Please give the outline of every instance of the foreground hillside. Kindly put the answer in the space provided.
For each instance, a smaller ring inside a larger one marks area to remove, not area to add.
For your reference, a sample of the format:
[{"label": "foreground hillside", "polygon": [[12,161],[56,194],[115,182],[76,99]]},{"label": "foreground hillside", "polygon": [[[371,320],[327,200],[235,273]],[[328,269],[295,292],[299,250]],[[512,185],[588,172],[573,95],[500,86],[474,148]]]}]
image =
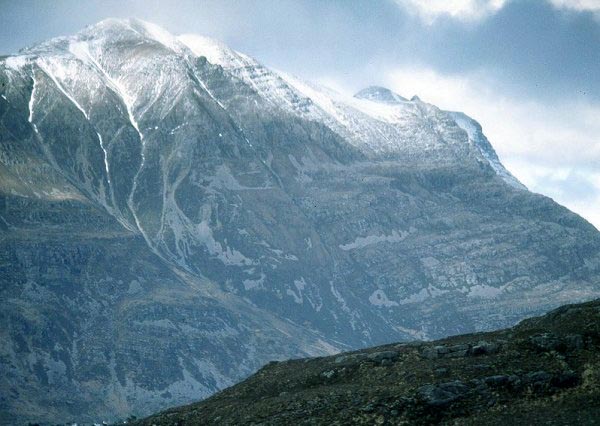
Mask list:
[{"label": "foreground hillside", "polygon": [[600,424],[600,299],[589,303],[563,306],[543,316],[526,320],[513,328],[494,332],[463,335],[428,343],[418,342],[389,345],[328,357],[301,359],[269,364],[248,379],[202,402],[166,411],[141,421],[139,425],[248,424],[408,424],[523,425],[540,424],[567,425],[574,424],[585,425]]}]

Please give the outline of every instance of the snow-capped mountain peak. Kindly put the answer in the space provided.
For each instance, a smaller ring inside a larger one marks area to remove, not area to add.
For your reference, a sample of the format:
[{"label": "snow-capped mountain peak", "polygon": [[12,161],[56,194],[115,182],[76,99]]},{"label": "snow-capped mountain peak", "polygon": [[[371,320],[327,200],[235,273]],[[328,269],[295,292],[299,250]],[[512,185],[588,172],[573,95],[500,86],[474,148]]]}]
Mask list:
[{"label": "snow-capped mountain peak", "polygon": [[118,19],[116,18],[108,18],[94,25],[87,27],[76,36],[81,39],[97,39],[108,38],[117,39],[128,34],[137,34],[139,37],[159,43],[166,47],[175,51],[181,51],[183,46],[178,42],[176,37],[161,27],[155,24],[135,18]]},{"label": "snow-capped mountain peak", "polygon": [[370,86],[358,92],[354,95],[355,98],[362,99],[389,104],[398,104],[405,101],[406,103],[407,99],[395,93],[389,89],[379,86]]},{"label": "snow-capped mountain peak", "polygon": [[[450,156],[462,156],[474,146],[452,136],[453,132],[441,131],[435,127],[462,126],[450,115],[443,115],[439,109],[422,102],[415,96],[410,101],[386,88],[378,86],[367,87],[351,97],[278,71],[271,70],[249,56],[239,52],[210,37],[190,34],[175,36],[157,25],[137,19],[119,19],[109,18],[86,28],[73,36],[56,38],[25,50],[25,56],[6,59],[5,64],[17,69],[34,60],[52,78],[65,94],[87,115],[89,101],[84,93],[74,93],[71,89],[76,83],[80,70],[77,61],[91,71],[92,75],[85,79],[86,86],[103,84],[119,96],[127,107],[131,123],[139,130],[137,111],[140,107],[139,97],[146,86],[140,79],[130,77],[134,69],[143,65],[147,76],[152,76],[153,84],[147,87],[154,94],[149,97],[146,90],[144,97],[153,99],[168,94],[167,86],[178,87],[196,83],[186,81],[193,66],[189,60],[203,56],[209,63],[221,66],[226,73],[243,81],[273,108],[307,119],[322,122],[369,156],[394,156],[399,157],[434,156],[443,161]],[[516,181],[502,166],[490,145],[485,150],[475,149],[473,155],[481,155],[501,177],[514,186]],[[212,89],[196,76],[194,80],[201,86],[199,90],[204,91],[222,106],[222,102],[212,94],[218,87]]]}]

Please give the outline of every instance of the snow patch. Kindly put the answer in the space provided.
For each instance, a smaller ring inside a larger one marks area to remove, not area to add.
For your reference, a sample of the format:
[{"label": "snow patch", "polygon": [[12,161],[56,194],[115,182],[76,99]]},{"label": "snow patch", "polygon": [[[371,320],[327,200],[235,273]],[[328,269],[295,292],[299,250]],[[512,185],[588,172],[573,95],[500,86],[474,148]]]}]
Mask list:
[{"label": "snow patch", "polygon": [[408,297],[401,300],[399,304],[405,305],[403,304],[419,303],[425,301],[428,297],[429,299],[430,295],[427,288],[423,288],[418,292],[413,294]]},{"label": "snow patch", "polygon": [[346,251],[363,248],[372,245],[384,242],[388,242],[392,243],[399,242],[403,241],[409,234],[409,232],[398,230],[400,231],[393,230],[390,235],[370,235],[363,237],[357,237],[353,242],[346,244],[338,245],[342,250]]},{"label": "snow patch", "polygon": [[389,300],[387,296],[383,290],[379,289],[372,293],[369,297],[369,301],[372,305],[376,306],[391,307],[400,305],[397,302]]},{"label": "snow patch", "polygon": [[468,291],[467,297],[474,298],[493,299],[497,297],[504,291],[500,288],[493,287],[488,285],[479,284],[469,288],[469,293]]},{"label": "snow patch", "polygon": [[15,71],[20,71],[28,62],[28,57],[26,56],[10,56],[4,59],[4,63],[6,67]]},{"label": "snow patch", "polygon": [[35,99],[35,95],[37,83],[35,76],[35,75],[32,71],[32,77],[33,83],[32,90],[30,95],[30,99],[28,104],[29,112],[28,118],[28,122],[32,124],[34,129],[36,133],[39,133],[37,129],[37,127],[33,122],[33,115]]},{"label": "snow patch", "polygon": [[255,262],[245,256],[237,250],[227,247],[223,248],[223,245],[219,242],[215,240],[211,229],[207,220],[202,220],[196,227],[196,231],[195,235],[205,246],[211,255],[214,255],[225,264],[229,265],[246,266],[254,264]]},{"label": "snow patch", "polygon": [[410,336],[416,340],[422,340],[420,341],[427,340],[428,336],[426,332],[422,330],[417,330],[403,327],[398,325],[394,325],[393,328],[397,330]]},{"label": "snow patch", "polygon": [[421,258],[420,260],[424,267],[429,268],[434,268],[441,264],[440,263],[438,260],[433,257],[432,257],[428,256],[430,257]]},{"label": "snow patch", "polygon": [[[88,114],[83,108],[75,99],[64,87],[59,81],[59,77],[63,81],[69,73],[70,74],[69,70],[65,67],[58,61],[45,60],[41,60],[36,63],[48,76],[52,80],[55,85],[66,98],[82,113],[87,120],[89,120]],[[58,71],[58,76],[54,74]]]},{"label": "snow patch", "polygon": [[458,126],[466,132],[470,143],[474,145],[496,173],[498,175],[508,184],[518,189],[526,189],[526,187],[517,180],[502,164],[493,148],[482,133],[480,128],[476,125],[476,121],[472,119],[465,114],[460,112],[449,112],[449,114]]},{"label": "snow patch", "polygon": [[103,156],[106,174],[108,183],[110,184],[110,176],[108,158],[108,154],[103,142],[103,140],[101,134],[97,132],[96,134],[97,134],[99,141],[100,146],[103,152]]},{"label": "snow patch", "polygon": [[83,42],[73,42],[69,44],[69,51],[80,60],[97,71],[101,75],[107,86],[110,89],[118,96],[125,107],[129,121],[138,134],[141,145],[141,163],[139,168],[134,176],[131,191],[128,198],[128,205],[134,219],[136,227],[148,243],[150,247],[153,247],[152,242],[146,234],[139,219],[134,206],[133,199],[137,186],[138,178],[145,163],[145,140],[137,121],[133,113],[134,98],[128,94],[122,84],[117,80],[112,78],[90,52],[88,43]]},{"label": "snow patch", "polygon": [[445,294],[449,292],[449,290],[440,289],[431,285],[427,287],[422,289],[418,292],[411,295],[403,299],[398,304],[403,305],[415,303],[420,303],[424,301],[429,298],[434,298]]},{"label": "snow patch", "polygon": [[296,289],[296,292],[291,289],[287,289],[286,293],[294,298],[294,302],[299,304],[303,304],[303,292],[306,287],[306,283],[304,278],[302,276],[300,280],[294,280],[294,285]]},{"label": "snow patch", "polygon": [[108,74],[97,60],[90,53],[88,44],[83,42],[75,42],[69,44],[69,51],[79,59],[97,70],[104,78],[109,88],[120,98],[126,109],[128,116],[130,122],[137,132],[140,138],[142,145],[142,160],[145,160],[143,148],[144,144],[144,139],[139,127],[138,123],[133,113],[134,98],[128,94],[123,86],[119,81],[114,79]]},{"label": "snow patch", "polygon": [[243,281],[244,289],[247,291],[251,290],[262,289],[266,275],[263,273],[261,273],[261,277],[259,279],[255,280],[247,279]]},{"label": "snow patch", "polygon": [[195,34],[185,34],[177,37],[177,40],[190,49],[195,56],[204,56],[211,64],[220,65],[225,67],[230,64],[234,63],[232,50],[222,43],[209,37]]},{"label": "snow patch", "polygon": [[168,48],[176,52],[181,52],[181,46],[176,37],[175,37],[170,33],[159,26],[155,24],[138,19],[133,20],[133,22],[138,25],[142,27],[146,35]]}]

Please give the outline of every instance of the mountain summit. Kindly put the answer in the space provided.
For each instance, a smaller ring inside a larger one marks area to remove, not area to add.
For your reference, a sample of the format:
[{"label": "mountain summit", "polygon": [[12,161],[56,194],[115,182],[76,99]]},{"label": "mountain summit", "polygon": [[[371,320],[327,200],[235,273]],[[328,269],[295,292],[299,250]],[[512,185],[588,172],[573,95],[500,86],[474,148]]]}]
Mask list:
[{"label": "mountain summit", "polygon": [[356,93],[354,97],[359,99],[363,99],[391,104],[399,104],[408,101],[407,99],[397,94],[386,88],[378,86],[370,86]]},{"label": "mountain summit", "polygon": [[0,60],[0,315],[2,328],[0,420],[4,423],[86,421],[123,418],[206,397],[246,376],[269,360],[318,355],[405,339],[430,339],[458,333],[498,328],[563,303],[600,295],[600,233],[583,219],[545,197],[529,192],[503,167],[478,123],[463,114],[448,112],[421,101],[406,101],[377,88],[356,97],[346,96],[264,66],[252,58],[204,36],[175,36],[144,21],[109,19],[71,36],[53,39]]}]

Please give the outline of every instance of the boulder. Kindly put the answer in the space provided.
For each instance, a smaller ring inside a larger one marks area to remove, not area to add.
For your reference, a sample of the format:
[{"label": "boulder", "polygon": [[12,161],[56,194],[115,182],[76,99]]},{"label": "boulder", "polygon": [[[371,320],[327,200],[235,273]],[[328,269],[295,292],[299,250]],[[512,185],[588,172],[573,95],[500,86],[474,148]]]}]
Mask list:
[{"label": "boulder", "polygon": [[419,388],[417,392],[420,399],[427,405],[438,407],[446,406],[465,396],[470,390],[470,388],[460,381],[455,381],[439,384],[428,384]]}]

